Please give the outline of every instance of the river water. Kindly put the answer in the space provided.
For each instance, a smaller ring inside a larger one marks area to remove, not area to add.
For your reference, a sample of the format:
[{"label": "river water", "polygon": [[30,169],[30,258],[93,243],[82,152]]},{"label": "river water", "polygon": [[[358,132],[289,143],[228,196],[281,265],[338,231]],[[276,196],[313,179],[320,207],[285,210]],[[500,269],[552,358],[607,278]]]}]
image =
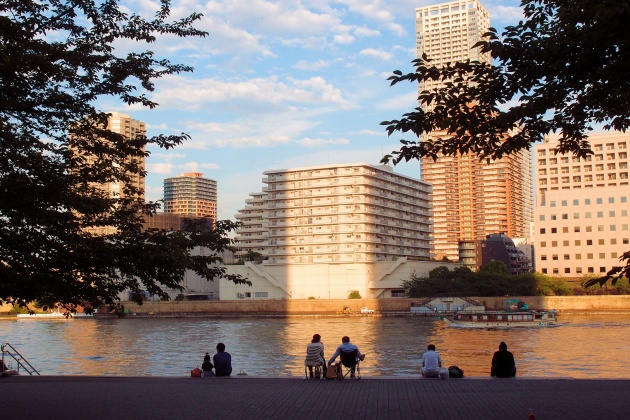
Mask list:
[{"label": "river water", "polygon": [[304,371],[303,363],[306,346],[314,333],[319,333],[325,345],[326,358],[330,357],[345,334],[368,356],[361,364],[362,376],[398,376],[419,374],[421,354],[429,343],[435,344],[445,366],[457,365],[465,371],[466,376],[487,376],[492,355],[501,341],[505,341],[515,356],[519,376],[535,377],[614,378],[630,378],[626,359],[630,353],[630,314],[562,315],[557,327],[498,330],[454,328],[436,318],[410,317],[326,317],[298,316],[286,318],[136,318],[101,320],[90,319],[62,321],[0,320],[0,339],[3,344],[9,341],[42,375],[179,376],[188,376],[190,369],[201,364],[204,352],[214,353],[217,342],[223,342],[232,356],[234,373],[262,376],[301,376]]}]

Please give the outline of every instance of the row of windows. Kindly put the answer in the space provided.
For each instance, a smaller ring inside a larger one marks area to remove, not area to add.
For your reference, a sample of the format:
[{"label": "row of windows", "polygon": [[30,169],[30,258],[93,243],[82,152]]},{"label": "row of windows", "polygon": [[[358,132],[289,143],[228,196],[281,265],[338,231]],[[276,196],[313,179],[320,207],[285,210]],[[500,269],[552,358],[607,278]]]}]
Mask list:
[{"label": "row of windows", "polygon": [[[608,210],[608,217],[617,217],[618,214],[622,217],[628,217],[628,210],[622,210],[618,212],[614,210]],[[549,220],[553,221],[556,220],[569,220],[569,213],[564,213],[560,214],[560,218],[558,218],[558,215],[554,214],[549,215]],[[604,218],[604,211],[595,212],[597,218]],[[592,212],[584,212],[584,218],[588,219],[592,218]],[[580,213],[573,213],[573,219],[580,219]],[[540,215],[539,218],[540,221],[545,221],[547,215]]]},{"label": "row of windows", "polygon": [[[627,152],[618,152],[620,153],[615,153],[597,154],[584,158],[584,162],[600,161],[609,160],[623,159],[627,159]],[[549,160],[545,159],[538,159],[537,162],[539,166],[546,166],[548,161],[550,165],[558,165],[558,158],[550,158]],[[566,157],[560,159],[560,164],[568,164],[570,160]],[[579,158],[574,158],[573,163],[580,162]]]},{"label": "row of windows", "polygon": [[[609,170],[624,169],[628,169],[628,162],[619,162],[619,166],[618,164],[613,162],[614,163],[603,164],[589,165],[568,167],[568,166],[559,168],[555,167],[548,170],[545,168],[539,168],[537,173],[541,176],[551,175],[564,174],[568,174],[572,172],[576,173],[587,172],[592,172],[594,168],[596,172],[602,171],[605,169]],[[619,157],[625,159],[627,158],[627,152],[619,153]]]},{"label": "row of windows", "polygon": [[[598,259],[602,260],[607,258],[605,252],[601,252],[603,253],[598,253]],[[571,260],[571,254],[563,254],[562,259],[565,260]],[[582,260],[582,253],[578,253],[574,255],[575,260]],[[559,255],[554,253],[551,257],[551,260],[555,261],[559,260]],[[617,258],[619,257],[617,252],[610,252],[610,258]],[[586,259],[594,259],[594,253],[586,253]],[[547,255],[543,254],[541,257],[541,261],[547,261],[548,259]]]},{"label": "row of windows", "polygon": [[[605,144],[605,150],[615,150],[615,144],[618,149],[624,149],[627,147],[627,143],[625,141],[621,141],[616,143],[612,142]],[[592,147],[594,151],[604,151],[604,144],[596,144]],[[538,149],[538,156],[547,156],[547,150],[545,149]],[[569,157],[561,157],[562,162],[568,162]],[[579,162],[581,158],[577,157],[573,157],[573,162]],[[549,150],[549,155],[555,154],[555,150]]]},{"label": "row of windows", "polygon": [[[595,240],[591,239],[586,239],[588,240],[584,240],[584,244],[587,246],[592,246]],[[609,245],[616,245],[618,241],[616,238],[609,238]],[[561,242],[563,247],[567,247],[571,246],[569,240],[565,240]],[[597,245],[606,245],[605,239],[597,239]],[[574,240],[574,246],[582,246],[582,240]],[[550,244],[551,247],[558,247],[559,241],[551,241]],[[543,248],[547,247],[547,241],[540,241],[540,247]],[[628,238],[622,238],[621,242],[625,245],[630,243]]]},{"label": "row of windows", "polygon": [[[590,197],[582,200],[581,204],[579,199],[567,200],[560,200],[560,206],[564,207],[568,206],[571,200],[573,206],[587,205],[591,205],[593,201]],[[556,200],[549,200],[549,207],[556,207],[559,201]],[[607,204],[613,204],[616,202],[615,197],[607,197]],[[627,203],[627,196],[620,196],[618,203]],[[605,199],[600,197],[594,200],[595,204],[603,204]],[[546,205],[544,203],[540,205]]]},{"label": "row of windows", "polygon": [[[599,174],[594,177],[596,181],[612,180],[621,179],[629,179],[628,172],[623,172],[618,174],[619,176],[615,173],[610,173],[606,176],[603,174]],[[550,178],[548,183],[548,180],[544,178],[539,179],[539,185],[545,185],[549,184],[554,185],[560,183],[566,184],[571,182],[571,178],[567,176],[568,177],[561,177],[560,180],[557,178]],[[584,182],[593,182],[593,175],[587,175],[583,177]],[[582,176],[573,176],[573,182],[578,183],[582,182]]]},{"label": "row of windows", "polygon": [[[582,231],[582,226],[573,226],[573,232],[578,233]],[[597,232],[605,232],[605,225],[597,225]],[[584,232],[593,232],[593,226],[584,226]],[[613,224],[609,226],[609,231],[613,232],[617,230],[617,226]],[[558,233],[558,228],[554,227],[549,229],[550,233],[554,234]],[[628,230],[628,224],[621,224],[621,230],[624,231]],[[569,233],[569,227],[562,227],[561,230],[562,233]],[[547,228],[540,228],[540,234],[547,234]]]},{"label": "row of windows", "polygon": [[[586,271],[583,271],[583,267],[574,267],[576,274],[580,275],[585,273],[595,273],[595,267],[586,267]],[[571,274],[572,272],[571,267],[564,267],[564,274]],[[552,274],[556,275],[561,273],[559,268],[552,268]],[[608,271],[604,265],[604,267],[600,266],[599,269],[599,273],[605,273]],[[547,267],[541,269],[542,274],[549,274]]]}]

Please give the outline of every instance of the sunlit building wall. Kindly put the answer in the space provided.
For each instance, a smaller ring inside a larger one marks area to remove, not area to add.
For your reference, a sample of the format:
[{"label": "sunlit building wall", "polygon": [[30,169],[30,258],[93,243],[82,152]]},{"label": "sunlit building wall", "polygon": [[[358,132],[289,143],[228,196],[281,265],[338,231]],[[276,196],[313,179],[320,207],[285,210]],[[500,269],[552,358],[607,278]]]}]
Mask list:
[{"label": "sunlit building wall", "polygon": [[544,274],[577,278],[587,275],[602,275],[614,267],[621,265],[619,259],[624,252],[630,250],[630,218],[628,214],[630,193],[628,149],[630,145],[630,133],[591,133],[588,138],[593,154],[585,158],[556,154],[555,149],[558,143],[558,136],[548,136],[543,143],[534,146],[537,200],[535,211],[535,228],[536,270]]}]

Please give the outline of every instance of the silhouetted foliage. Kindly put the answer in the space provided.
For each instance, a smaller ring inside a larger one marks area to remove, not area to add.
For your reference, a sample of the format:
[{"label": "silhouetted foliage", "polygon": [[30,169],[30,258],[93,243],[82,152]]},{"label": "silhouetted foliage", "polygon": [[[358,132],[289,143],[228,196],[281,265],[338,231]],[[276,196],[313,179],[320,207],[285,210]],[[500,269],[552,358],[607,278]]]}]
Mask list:
[{"label": "silhouetted foliage", "polygon": [[[151,50],[118,54],[113,45],[141,48],[142,44],[155,42],[158,36],[196,37],[207,35],[192,26],[202,16],[195,13],[170,22],[170,1],[164,0],[155,4],[159,9],[151,20],[128,12],[115,0],[98,1],[88,0],[3,0],[0,6],[0,301],[23,305],[34,300],[51,307],[58,303],[71,311],[87,301],[95,307],[102,303],[115,304],[121,291],[129,290],[141,300],[141,290],[165,299],[165,288],[180,290],[185,270],[192,270],[206,279],[225,277],[239,283],[248,282],[237,276],[225,276],[225,269],[212,265],[221,261],[218,254],[233,243],[227,236],[237,225],[228,221],[218,222],[212,230],[192,222],[187,223],[182,231],[142,230],[143,219],[156,211],[158,203],[145,203],[137,198],[139,191],[130,180],[145,175],[137,160],[147,155],[146,146],[154,145],[169,149],[185,141],[189,135],[158,135],[150,138],[141,135],[131,140],[106,129],[108,114],[94,107],[99,100],[152,108],[158,105],[145,95],[154,89],[154,80],[163,76],[193,71],[191,67],[156,58]],[[110,195],[98,188],[98,184],[117,182],[123,186],[120,195]],[[89,229],[112,226],[116,233],[105,235],[92,235]],[[191,255],[198,246],[210,249],[201,255]],[[88,156],[99,157],[94,163],[89,163]]]}]

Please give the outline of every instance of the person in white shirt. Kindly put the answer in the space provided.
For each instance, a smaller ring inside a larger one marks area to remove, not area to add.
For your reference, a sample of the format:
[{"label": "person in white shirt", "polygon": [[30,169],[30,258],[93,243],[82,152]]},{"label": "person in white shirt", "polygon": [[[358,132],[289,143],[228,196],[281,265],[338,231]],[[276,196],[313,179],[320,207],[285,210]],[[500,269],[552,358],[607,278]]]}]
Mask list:
[{"label": "person in white shirt", "polygon": [[442,367],[442,363],[441,359],[440,354],[435,351],[436,347],[432,344],[430,344],[427,351],[423,354],[422,359],[422,377],[439,377],[440,368]]}]

